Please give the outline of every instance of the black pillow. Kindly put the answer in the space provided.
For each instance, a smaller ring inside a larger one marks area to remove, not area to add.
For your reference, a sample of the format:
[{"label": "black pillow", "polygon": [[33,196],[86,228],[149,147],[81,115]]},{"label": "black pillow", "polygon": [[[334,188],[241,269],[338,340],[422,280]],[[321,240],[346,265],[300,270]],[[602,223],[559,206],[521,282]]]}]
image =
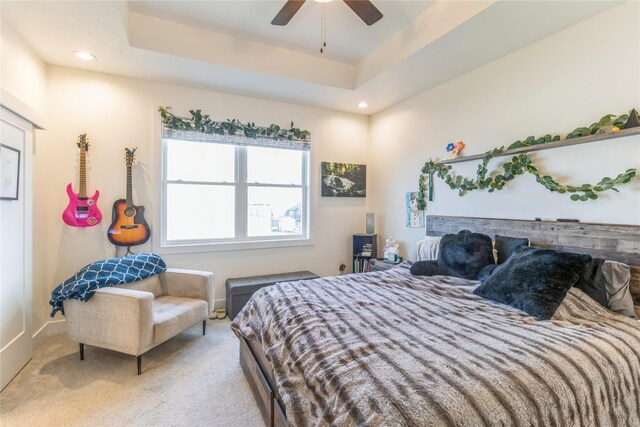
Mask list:
[{"label": "black pillow", "polygon": [[514,252],[517,249],[524,246],[529,246],[529,238],[519,238],[504,236],[495,235],[495,248],[497,252],[497,264],[501,264],[505,262]]},{"label": "black pillow", "polygon": [[540,319],[547,320],[551,318],[571,287],[578,281],[586,266],[592,259],[590,255],[570,253],[534,247],[519,247],[504,264],[498,266],[486,281],[474,290],[474,294],[512,306]]},{"label": "black pillow", "polygon": [[491,237],[477,233],[473,233],[467,230],[463,230],[456,234],[448,234],[442,237],[440,244],[440,249],[439,256],[437,261],[419,261],[414,263],[410,270],[412,274],[426,276],[441,275],[457,277],[473,280],[478,279],[478,273],[486,266],[494,263]]},{"label": "black pillow", "polygon": [[606,289],[606,284],[603,272],[602,271],[602,265],[605,260],[598,258],[594,258],[591,262],[587,264],[579,279],[574,286],[582,291],[605,308],[609,309],[609,300]]},{"label": "black pillow", "polygon": [[427,260],[425,261],[418,261],[413,263],[410,268],[410,272],[412,275],[425,276],[433,276],[439,274],[438,260]]},{"label": "black pillow", "polygon": [[497,264],[491,264],[484,267],[480,270],[478,274],[478,278],[477,278],[479,281],[484,283],[491,275],[498,266]]}]

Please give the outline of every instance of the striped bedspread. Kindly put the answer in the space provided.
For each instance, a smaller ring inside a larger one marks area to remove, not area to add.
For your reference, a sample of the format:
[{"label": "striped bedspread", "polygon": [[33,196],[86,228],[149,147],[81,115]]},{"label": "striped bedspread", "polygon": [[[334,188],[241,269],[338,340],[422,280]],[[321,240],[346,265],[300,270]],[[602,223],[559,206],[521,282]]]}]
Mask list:
[{"label": "striped bedspread", "polygon": [[572,289],[551,321],[540,321],[512,308],[486,300],[472,294],[478,282],[440,276],[428,278],[411,276],[404,265],[384,272],[342,276],[281,284],[260,290],[232,323],[235,334],[258,341],[273,366],[275,380],[285,405],[289,422],[294,426],[347,425],[394,426],[640,426],[640,321],[608,312],[577,289]]}]

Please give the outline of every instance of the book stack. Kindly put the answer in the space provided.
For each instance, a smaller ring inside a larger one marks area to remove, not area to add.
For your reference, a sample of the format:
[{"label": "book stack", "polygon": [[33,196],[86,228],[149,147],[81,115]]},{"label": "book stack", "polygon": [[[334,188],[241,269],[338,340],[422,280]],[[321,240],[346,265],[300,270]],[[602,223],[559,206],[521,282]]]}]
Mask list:
[{"label": "book stack", "polygon": [[372,245],[371,243],[367,243],[363,245],[361,254],[359,254],[363,257],[371,257],[372,251]]},{"label": "book stack", "polygon": [[371,243],[367,243],[362,246],[362,252],[354,258],[354,272],[358,273],[369,272],[371,271],[371,266],[369,261],[372,255],[373,247]]}]

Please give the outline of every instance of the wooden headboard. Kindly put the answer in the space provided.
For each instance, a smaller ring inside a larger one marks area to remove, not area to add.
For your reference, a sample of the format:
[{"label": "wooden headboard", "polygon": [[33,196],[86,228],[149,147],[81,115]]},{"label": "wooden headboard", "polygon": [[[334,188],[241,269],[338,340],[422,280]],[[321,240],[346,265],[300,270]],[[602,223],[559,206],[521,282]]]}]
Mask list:
[{"label": "wooden headboard", "polygon": [[496,234],[506,236],[530,238],[531,246],[536,246],[581,253],[587,253],[595,257],[622,262],[631,267],[631,292],[636,305],[640,305],[640,226],[634,225],[620,225],[585,223],[479,218],[428,215],[426,231],[428,236],[441,236],[448,233],[455,233],[464,229],[488,235],[493,238]]}]

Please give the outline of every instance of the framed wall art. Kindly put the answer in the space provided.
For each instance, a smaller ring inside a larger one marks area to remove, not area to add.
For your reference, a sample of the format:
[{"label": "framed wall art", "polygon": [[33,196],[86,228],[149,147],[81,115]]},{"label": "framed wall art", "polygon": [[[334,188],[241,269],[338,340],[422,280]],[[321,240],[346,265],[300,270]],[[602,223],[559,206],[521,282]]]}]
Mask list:
[{"label": "framed wall art", "polygon": [[407,192],[405,198],[406,220],[406,227],[411,228],[425,228],[425,221],[424,210],[420,210],[418,207],[418,192]]},{"label": "framed wall art", "polygon": [[321,165],[321,195],[324,197],[366,197],[366,165],[340,163],[322,162]]},{"label": "framed wall art", "polygon": [[19,150],[3,144],[0,144],[0,200],[18,200],[19,192],[20,160],[20,156],[21,154]]}]

